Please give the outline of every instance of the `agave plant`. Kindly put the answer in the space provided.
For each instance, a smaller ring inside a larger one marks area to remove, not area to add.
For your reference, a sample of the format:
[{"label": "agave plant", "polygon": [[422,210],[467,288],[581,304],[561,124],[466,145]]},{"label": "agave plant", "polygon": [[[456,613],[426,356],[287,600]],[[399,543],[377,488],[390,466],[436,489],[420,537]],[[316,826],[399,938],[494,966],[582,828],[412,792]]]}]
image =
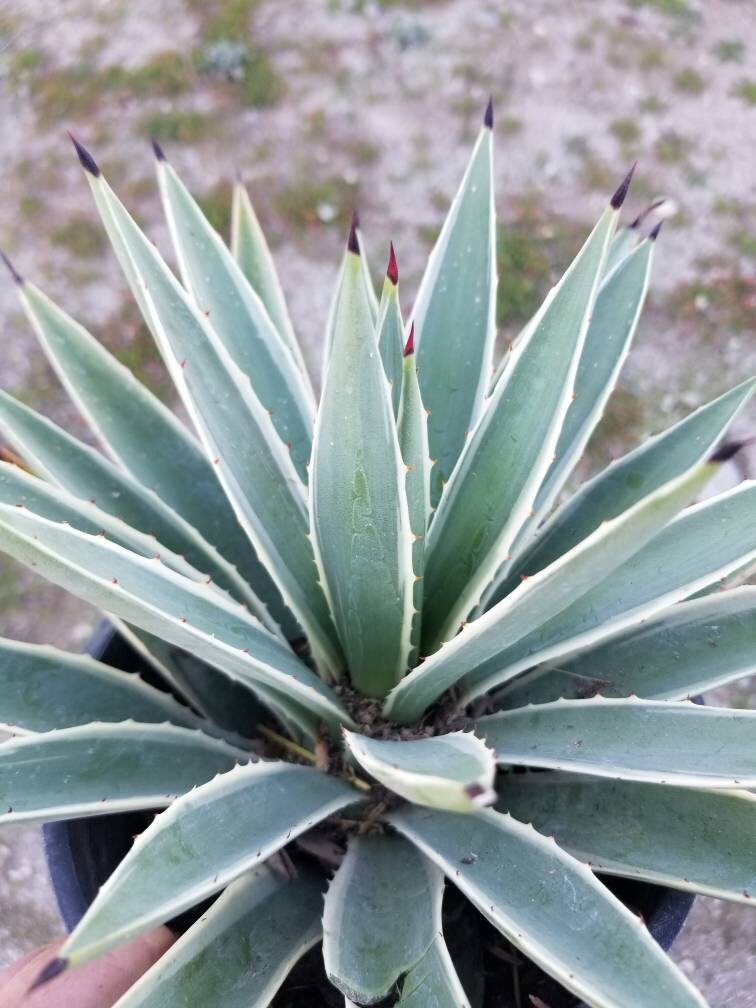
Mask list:
[{"label": "agave plant", "polygon": [[407,323],[402,315],[394,250],[378,300],[354,220],[326,327],[327,363],[317,404],[270,255],[246,192],[236,185],[230,250],[214,231],[158,147],[156,168],[181,280],[121,204],[90,154],[74,141],[106,232],[191,421],[191,432],[74,320],[14,271],[22,303],[53,366],[106,451],[92,449],[5,393],[0,399],[0,425],[20,461],[0,464],[0,546],[11,555],[103,611],[162,677],[172,696],[89,658],[3,641],[0,714],[15,735],[0,748],[2,824],[159,809],[39,980],[44,983],[212,896],[218,899],[120,1001],[119,1008],[268,1006],[299,956],[322,940],[322,970],[348,1006],[390,1000],[404,1008],[456,1008],[486,1004],[480,982],[465,991],[449,951],[455,924],[441,918],[446,879],[515,949],[593,1007],[684,1008],[705,1002],[606,882],[617,875],[748,904],[754,885],[756,713],[697,705],[689,698],[754,671],[756,588],[741,584],[756,556],[756,486],[748,483],[692,504],[737,444],[721,438],[755,387],[748,380],[613,462],[565,499],[563,492],[615,385],[645,298],[656,234],[617,225],[631,176],[622,182],[565,274],[495,368],[495,229],[490,105],[460,187],[433,250]]}]

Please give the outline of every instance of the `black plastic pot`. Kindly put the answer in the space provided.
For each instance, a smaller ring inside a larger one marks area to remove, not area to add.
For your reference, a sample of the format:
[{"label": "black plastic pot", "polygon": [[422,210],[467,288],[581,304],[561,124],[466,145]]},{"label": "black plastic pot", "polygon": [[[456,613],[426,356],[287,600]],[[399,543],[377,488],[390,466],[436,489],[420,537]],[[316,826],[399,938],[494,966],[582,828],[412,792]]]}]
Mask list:
[{"label": "black plastic pot", "polygon": [[[152,816],[141,813],[127,813],[45,824],[43,828],[44,844],[49,871],[62,919],[69,932],[79,922],[100,888],[127,853],[135,835],[143,830]],[[652,936],[665,951],[669,949],[680,931],[695,899],[692,894],[628,880],[606,879],[608,883],[628,905],[642,913]],[[93,657],[115,667],[132,672],[137,671],[152,685],[165,689],[165,684],[108,622],[103,621],[90,640],[86,651]],[[574,997],[544,978],[547,987],[545,1000],[551,1008],[579,1008],[580,1004]]]}]

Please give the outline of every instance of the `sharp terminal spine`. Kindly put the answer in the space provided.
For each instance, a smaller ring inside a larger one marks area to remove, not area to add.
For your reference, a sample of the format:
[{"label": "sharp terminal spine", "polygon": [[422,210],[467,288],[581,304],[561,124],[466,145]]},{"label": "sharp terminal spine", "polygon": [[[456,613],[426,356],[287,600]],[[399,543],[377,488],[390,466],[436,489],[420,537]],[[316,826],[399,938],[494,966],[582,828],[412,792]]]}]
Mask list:
[{"label": "sharp terminal spine", "polygon": [[19,286],[23,286],[24,282],[23,277],[18,272],[9,258],[4,252],[0,250],[0,255],[10,274],[14,282]]},{"label": "sharp terminal spine", "polygon": [[158,141],[153,137],[150,138],[153,152],[157,161],[162,162],[167,161],[167,159],[163,149]]},{"label": "sharp terminal spine", "polygon": [[100,177],[101,173],[99,167],[90,153],[76,138],[69,130],[68,135],[74,146],[80,162],[84,170],[95,177]]},{"label": "sharp terminal spine", "polygon": [[59,975],[67,969],[69,964],[68,959],[62,958],[55,958],[46,965],[39,974],[29,989],[30,992],[47,983]]},{"label": "sharp terminal spine", "polygon": [[734,457],[744,448],[756,442],[756,437],[750,437],[752,438],[729,441],[719,447],[707,460],[711,463],[723,463],[729,461]]},{"label": "sharp terminal spine", "polygon": [[630,169],[611,198],[610,204],[615,210],[619,210],[622,206],[627,195],[637,162],[634,162]]},{"label": "sharp terminal spine", "polygon": [[357,211],[354,211],[352,216],[347,244],[348,251],[356,255],[360,256],[359,240],[358,242],[357,231],[359,227],[359,217]]},{"label": "sharp terminal spine", "polygon": [[655,241],[659,235],[663,225],[663,221],[660,221],[652,230],[649,234],[649,238],[651,241]]},{"label": "sharp terminal spine", "polygon": [[628,227],[632,229],[637,229],[648,216],[655,210],[662,206],[666,201],[663,197],[654,201],[641,212],[631,223]]},{"label": "sharp terminal spine", "polygon": [[485,109],[483,123],[486,128],[493,129],[494,116],[493,109],[493,103],[492,96],[489,96],[489,99]]}]

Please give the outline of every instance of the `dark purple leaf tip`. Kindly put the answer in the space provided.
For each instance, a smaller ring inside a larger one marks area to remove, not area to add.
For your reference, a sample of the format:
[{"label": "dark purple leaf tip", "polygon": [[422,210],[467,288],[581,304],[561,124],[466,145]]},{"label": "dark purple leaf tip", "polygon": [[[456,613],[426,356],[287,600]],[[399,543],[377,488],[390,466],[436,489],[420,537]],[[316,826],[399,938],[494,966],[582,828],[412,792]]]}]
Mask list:
[{"label": "dark purple leaf tip", "polygon": [[711,463],[723,463],[729,461],[734,457],[745,447],[756,442],[756,437],[751,438],[729,441],[720,446],[707,460]]},{"label": "dark purple leaf tip", "polygon": [[85,171],[86,171],[95,177],[99,177],[101,173],[99,168],[93,157],[81,143],[80,143],[69,130],[68,135],[74,146],[80,162]]},{"label": "dark purple leaf tip", "polygon": [[660,221],[652,230],[649,234],[649,238],[652,242],[656,240],[661,230],[663,225],[663,221]]},{"label": "dark purple leaf tip", "polygon": [[29,989],[30,992],[47,983],[65,971],[69,965],[69,961],[64,958],[55,958],[46,965],[39,974]]},{"label": "dark purple leaf tip", "polygon": [[634,162],[612,197],[610,203],[614,209],[619,210],[622,206],[627,195],[637,162]]},{"label": "dark purple leaf tip", "polygon": [[15,283],[22,287],[24,282],[22,277],[18,272],[9,258],[5,253],[0,250],[0,256]]},{"label": "dark purple leaf tip", "polygon": [[413,355],[415,350],[414,343],[414,322],[412,322],[408,338],[404,347],[403,356],[406,357]]},{"label": "dark purple leaf tip", "polygon": [[357,213],[355,210],[352,216],[347,244],[348,251],[356,255],[360,255],[360,250],[357,235],[357,230],[359,227],[359,218]]},{"label": "dark purple leaf tip", "polygon": [[157,140],[153,137],[151,137],[151,143],[153,151],[155,156],[158,161],[165,161],[167,160],[164,152],[161,146]]},{"label": "dark purple leaf tip", "polygon": [[632,222],[629,227],[636,230],[646,218],[655,210],[665,203],[665,199],[662,198],[655,201],[645,208]]},{"label": "dark purple leaf tip", "polygon": [[484,126],[489,129],[493,128],[494,117],[492,96],[490,96],[485,109],[483,121]]},{"label": "dark purple leaf tip", "polygon": [[395,286],[397,286],[399,277],[398,268],[393,243],[392,241],[390,244],[390,254],[386,274],[391,283]]}]

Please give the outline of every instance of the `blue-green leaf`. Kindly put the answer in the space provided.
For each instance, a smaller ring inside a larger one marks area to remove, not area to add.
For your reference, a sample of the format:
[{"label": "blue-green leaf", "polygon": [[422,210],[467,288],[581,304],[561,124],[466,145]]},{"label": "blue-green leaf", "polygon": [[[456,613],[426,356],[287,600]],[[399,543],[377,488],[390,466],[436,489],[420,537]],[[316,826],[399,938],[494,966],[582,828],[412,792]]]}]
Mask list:
[{"label": "blue-green leaf", "polygon": [[498,763],[524,765],[581,773],[620,780],[634,780],[696,788],[725,788],[756,787],[756,711],[722,709],[683,702],[641,700],[637,698],[609,699],[598,696],[589,699],[567,700],[499,712],[479,719],[475,730],[494,749]]},{"label": "blue-green leaf", "polygon": [[197,308],[207,315],[212,328],[236,365],[249,381],[259,401],[270,415],[275,429],[284,444],[289,445],[293,462],[301,478],[306,482],[315,410],[315,402],[312,390],[288,345],[279,334],[262,301],[254,291],[226,246],[169,163],[161,156],[157,161],[161,195],[183,280]]},{"label": "blue-green leaf", "polygon": [[555,837],[558,843],[599,872],[641,880],[747,904],[752,903],[756,892],[756,869],[753,856],[753,837],[756,830],[756,795],[740,790],[704,790],[592,778],[563,773],[501,774],[498,785],[500,800],[496,807],[532,824],[539,832]]},{"label": "blue-green leaf", "polygon": [[[517,536],[510,551],[514,559],[505,561],[492,584],[486,591],[484,599],[501,598],[504,592],[496,590],[552,507],[570,474],[582,455],[612,393],[630,348],[645,298],[651,268],[653,242],[644,242],[601,284],[588,328],[575,379],[575,398],[568,408],[555,450],[555,459],[547,471],[529,515]],[[609,252],[617,240],[616,235]]]},{"label": "blue-green leaf", "polygon": [[36,516],[26,509],[0,504],[0,547],[53,582],[137,626],[191,652],[255,691],[255,683],[298,704],[310,733],[316,736],[319,718],[336,731],[340,724],[349,724],[351,719],[333,693],[281,640],[268,632],[243,608],[209,584],[193,581],[165,566],[158,557],[147,558],[133,553],[97,534],[85,534],[73,528]]},{"label": "blue-green leaf", "polygon": [[488,688],[490,676],[495,686],[499,684],[496,678],[505,666],[499,663],[499,656],[559,618],[562,611],[578,605],[582,596],[590,594],[596,583],[614,571],[641,549],[697,493],[716,467],[715,463],[705,462],[694,466],[682,475],[670,481],[618,517],[605,523],[575,548],[527,582],[487,613],[465,627],[460,634],[419,666],[394,689],[385,707],[386,716],[407,723],[419,718],[425,709],[451,686],[463,678],[466,689],[465,701]]},{"label": "blue-green leaf", "polygon": [[397,1008],[471,1008],[470,1003],[460,982],[442,936],[438,935],[424,956],[407,974],[403,981],[401,997],[397,1003]]},{"label": "blue-green leaf", "polygon": [[746,586],[672,606],[639,625],[611,637],[601,644],[564,657],[556,663],[548,663],[515,680],[496,697],[497,705],[509,708],[555,700],[560,697],[579,698],[600,694],[611,697],[634,695],[650,699],[685,699],[722,686],[756,672],[756,586]]},{"label": "blue-green leaf", "polygon": [[19,287],[21,301],[46,354],[68,392],[112,458],[138,483],[152,492],[196,530],[239,570],[242,577],[269,608],[275,621],[294,637],[298,631],[267,571],[258,560],[229,503],[202,448],[175,416],[86,330],[28,282]]},{"label": "blue-green leaf", "polygon": [[323,922],[323,952],[326,973],[333,984],[350,999],[362,1005],[374,1004],[387,996],[398,979],[421,959],[440,930],[443,876],[437,868],[402,837],[375,834],[350,837],[346,855],[326,894]]},{"label": "blue-green leaf", "polygon": [[341,660],[308,540],[306,494],[285,446],[281,442],[264,407],[203,314],[199,312],[163,262],[153,244],[142,233],[101,175],[87,173],[87,178],[113,247],[185,404],[197,428],[214,469],[238,517],[288,605],[307,634],[317,665],[325,677],[337,675]]},{"label": "blue-green leaf", "polygon": [[614,462],[581,487],[541,528],[512,563],[510,573],[497,589],[488,605],[494,604],[518,586],[522,575],[532,576],[575,546],[603,522],[614,517],[694,463],[711,453],[730,425],[750,399],[756,386],[756,379],[749,379],[694,412],[684,419]]},{"label": "blue-green leaf", "polygon": [[[573,392],[575,376],[608,244],[619,212],[610,204],[547,303],[529,335],[517,344],[513,357],[494,390],[480,422],[475,426],[443,493],[429,531],[426,553],[422,651],[429,655],[458,631],[496,574],[532,508],[540,484],[551,463],[559,435]],[[424,400],[431,410],[429,424],[431,455],[434,451],[432,432],[436,407],[426,397],[426,369],[429,364],[420,341],[419,374]]]},{"label": "blue-green leaf", "polygon": [[297,960],[319,940],[321,934],[322,890],[319,880],[305,873],[292,880],[282,879],[265,866],[260,866],[234,881],[210,908],[117,1003],[116,1008],[175,1008],[191,1004],[208,1008],[266,1008]]},{"label": "blue-green leaf", "polygon": [[93,723],[12,739],[0,744],[0,826],[25,821],[51,821],[135,810],[165,808],[178,796],[252,756],[196,731],[165,724],[140,724],[129,722],[122,724]]},{"label": "blue-green leaf", "polygon": [[643,923],[597,880],[588,868],[533,829],[492,810],[466,815],[409,807],[391,815],[390,822],[443,870],[449,879],[512,944],[572,992],[597,1008],[705,1008],[705,1002],[648,933]]},{"label": "blue-green leaf", "polygon": [[252,612],[270,629],[275,630],[275,624],[264,605],[234,567],[185,520],[156,494],[88,445],[74,438],[52,422],[0,390],[0,429],[37,474],[76,497],[96,505],[100,510],[121,520],[138,531],[151,536],[171,551],[185,557],[192,566],[213,576],[215,583],[249,606]]},{"label": "blue-green leaf", "polygon": [[[756,528],[752,519],[756,502],[756,483],[745,483],[738,487],[690,508],[660,531],[630,559],[596,582],[591,589],[536,629],[506,645],[502,637],[496,645],[494,633],[488,656],[477,661],[470,650],[467,657],[477,665],[464,679],[464,700],[470,699],[507,682],[523,671],[546,661],[601,642],[613,634],[638,625],[756,557]],[[518,589],[489,612],[496,613],[499,606],[507,608],[523,589]],[[486,627],[488,614],[472,625]],[[538,583],[536,575],[524,585]]]},{"label": "blue-green leaf", "polygon": [[308,383],[307,371],[302,352],[295,334],[274,262],[246,189],[241,182],[236,182],[233,191],[231,231],[231,245],[232,253],[241,270],[264,305],[280,336],[289,347]]},{"label": "blue-green leaf", "polygon": [[24,643],[0,637],[0,722],[15,725],[33,732],[43,732],[86,724],[93,721],[116,722],[132,719],[144,723],[169,721],[179,726],[199,727],[201,722],[189,709],[176,702],[171,696],[148,685],[137,675],[123,672],[83,655],[71,654],[52,647]]},{"label": "blue-green leaf", "polygon": [[290,764],[261,762],[237,767],[179,798],[138,837],[127,855],[102,888],[84,916],[58,953],[68,967],[82,964],[211,896],[248,870],[263,862],[288,842],[344,806],[359,800],[358,793],[342,781],[309,768]]},{"label": "blue-green leaf", "polygon": [[492,175],[492,130],[485,125],[477,140],[463,178],[428,262],[411,316],[416,328],[421,388],[424,402],[430,411],[429,434],[431,455],[435,460],[431,493],[434,506],[438,502],[444,482],[448,480],[467,437],[481,411],[491,375],[495,334],[496,263],[495,258],[495,216]]}]

